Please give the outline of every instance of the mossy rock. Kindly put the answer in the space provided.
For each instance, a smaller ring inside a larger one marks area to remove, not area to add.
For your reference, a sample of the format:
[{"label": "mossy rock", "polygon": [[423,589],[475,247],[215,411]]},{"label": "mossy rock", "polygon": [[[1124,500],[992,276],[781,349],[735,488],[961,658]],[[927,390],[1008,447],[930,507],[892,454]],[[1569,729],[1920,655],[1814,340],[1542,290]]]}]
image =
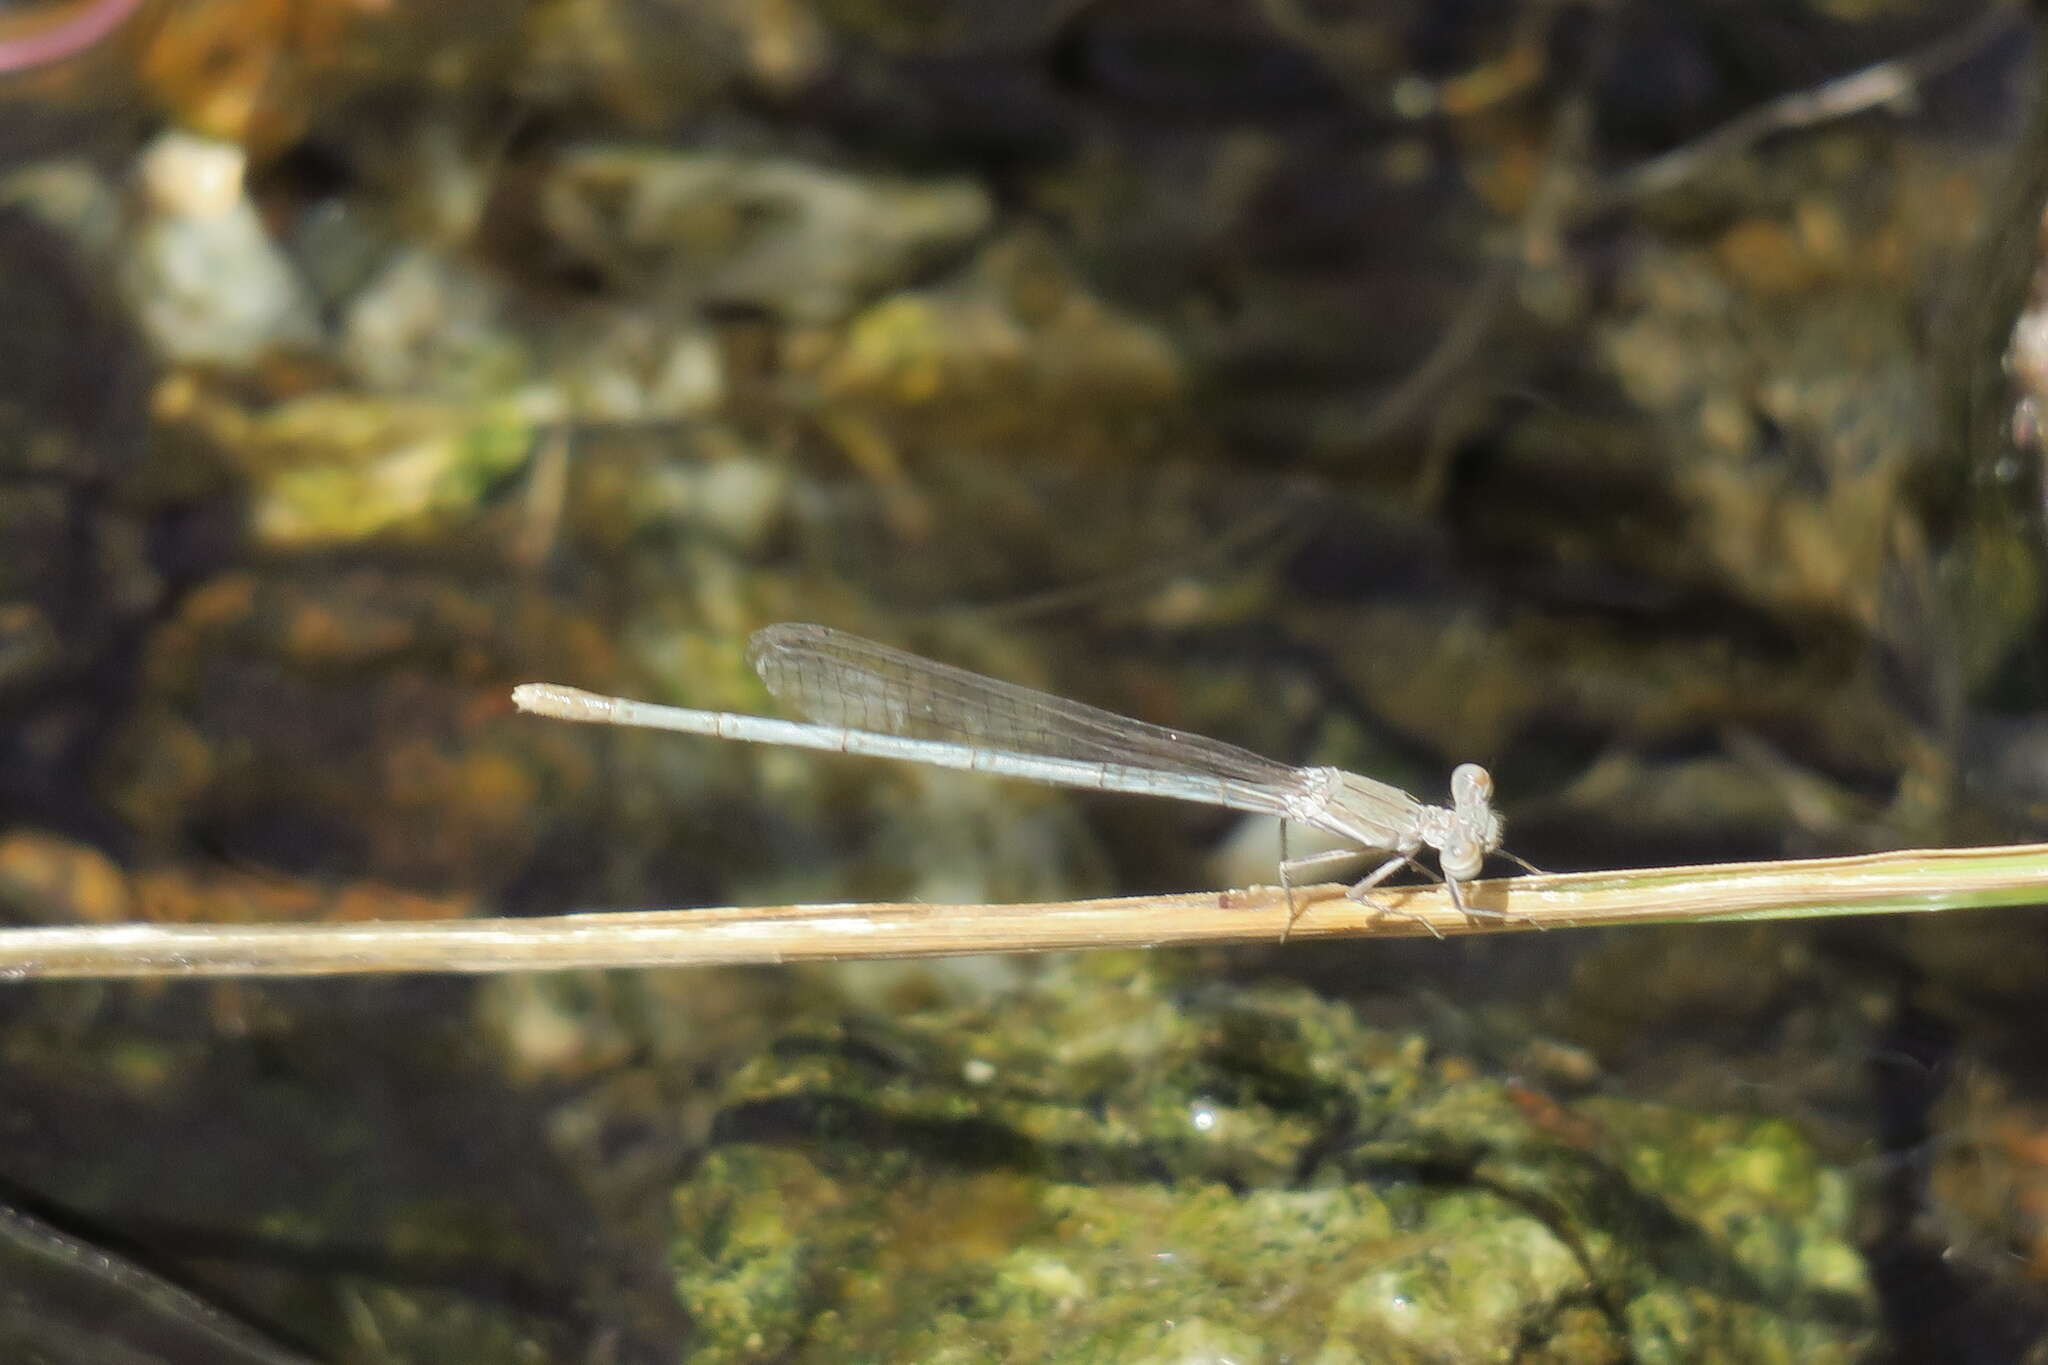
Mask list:
[{"label": "mossy rock", "polygon": [[1865,1270],[1849,1239],[1850,1189],[1786,1123],[1699,1115],[1615,1099],[1564,1103],[1432,1054],[1423,1040],[1364,1028],[1346,1009],[1296,989],[1175,988],[1129,958],[1101,958],[1055,973],[999,1003],[875,1024],[835,1018],[795,1027],[732,1080],[709,1153],[676,1197],[675,1271],[697,1361],[1317,1361],[1851,1360],[1871,1343],[1876,1318]]}]

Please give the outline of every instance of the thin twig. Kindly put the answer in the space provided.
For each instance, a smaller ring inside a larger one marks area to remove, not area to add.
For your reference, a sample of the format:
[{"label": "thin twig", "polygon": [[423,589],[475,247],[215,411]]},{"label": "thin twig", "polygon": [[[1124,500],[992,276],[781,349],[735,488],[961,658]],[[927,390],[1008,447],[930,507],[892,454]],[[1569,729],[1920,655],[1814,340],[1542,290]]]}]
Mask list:
[{"label": "thin twig", "polygon": [[[1559,258],[1561,234],[1568,223],[1579,188],[1579,170],[1589,159],[1595,116],[1593,89],[1613,54],[1617,30],[1612,14],[1600,18],[1582,63],[1582,79],[1562,97],[1551,119],[1540,170],[1528,202],[1517,222],[1513,249],[1487,265],[1461,301],[1430,350],[1404,377],[1377,398],[1349,434],[1353,445],[1366,448],[1409,426],[1438,404],[1449,385],[1465,374],[1493,337],[1526,274]],[[1439,439],[1416,479],[1415,501],[1429,507],[1442,497],[1448,474],[1449,448]]]},{"label": "thin twig", "polygon": [[[136,924],[0,929],[0,979],[309,976],[410,972],[475,973],[704,965],[1277,942],[1288,911],[1279,890],[1260,890],[1034,904],[952,906],[892,903],[595,913],[544,918],[252,925]],[[1932,911],[2048,902],[2048,844],[1990,848],[1899,852],[1841,858],[1534,876],[1470,884],[1463,893],[1482,914],[1469,920],[1452,906],[1441,887],[1379,888],[1388,915],[1348,899],[1335,885],[1296,891],[1305,907],[1292,939],[1387,938],[1638,924]]]},{"label": "thin twig", "polygon": [[1995,2],[1969,22],[1913,52],[1873,64],[1813,87],[1794,91],[1749,110],[1702,137],[1636,165],[1609,184],[1584,211],[1598,212],[1667,190],[1777,134],[1839,120],[1909,98],[1923,85],[1985,50],[1993,39],[2020,32],[2023,16],[2018,5]]}]

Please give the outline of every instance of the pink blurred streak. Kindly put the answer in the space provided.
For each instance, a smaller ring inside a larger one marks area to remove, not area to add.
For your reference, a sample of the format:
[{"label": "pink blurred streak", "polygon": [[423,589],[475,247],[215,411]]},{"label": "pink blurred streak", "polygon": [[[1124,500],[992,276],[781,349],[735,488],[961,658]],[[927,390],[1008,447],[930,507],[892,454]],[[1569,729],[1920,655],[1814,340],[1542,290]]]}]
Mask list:
[{"label": "pink blurred streak", "polygon": [[13,36],[0,37],[0,74],[18,73],[65,61],[92,47],[114,31],[140,7],[144,0],[81,0],[69,10]]}]

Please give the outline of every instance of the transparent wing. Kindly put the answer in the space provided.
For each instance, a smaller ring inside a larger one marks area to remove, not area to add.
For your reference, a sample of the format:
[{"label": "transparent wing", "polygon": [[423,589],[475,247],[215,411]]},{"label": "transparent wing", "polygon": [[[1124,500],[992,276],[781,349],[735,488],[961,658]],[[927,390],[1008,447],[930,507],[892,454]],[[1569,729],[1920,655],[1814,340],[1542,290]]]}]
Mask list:
[{"label": "transparent wing", "polygon": [[1275,814],[1304,783],[1301,770],[1215,740],[1162,727],[943,664],[819,625],[779,624],[751,636],[748,658],[772,695],[818,723],[915,738],[945,740],[998,751],[1214,777],[1244,789],[1270,791]]}]

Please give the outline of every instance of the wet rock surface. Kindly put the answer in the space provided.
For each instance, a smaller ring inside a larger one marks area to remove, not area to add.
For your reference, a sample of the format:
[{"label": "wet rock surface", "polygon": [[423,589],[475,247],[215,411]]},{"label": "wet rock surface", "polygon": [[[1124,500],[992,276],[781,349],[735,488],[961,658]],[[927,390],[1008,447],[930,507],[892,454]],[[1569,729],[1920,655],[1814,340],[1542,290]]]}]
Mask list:
[{"label": "wet rock surface", "polygon": [[678,1195],[675,1275],[704,1359],[1172,1359],[1194,1352],[1255,1360],[1606,1359],[1855,1359],[1873,1340],[1872,1294],[1851,1236],[1851,1187],[1782,1122],[1706,1117],[1632,1101],[1556,1098],[1433,1052],[1420,1036],[1379,1033],[1303,991],[1174,987],[1141,963],[1108,957],[1054,972],[990,1005],[883,1020],[837,1018],[787,1032],[730,1080],[704,1160]]}]

